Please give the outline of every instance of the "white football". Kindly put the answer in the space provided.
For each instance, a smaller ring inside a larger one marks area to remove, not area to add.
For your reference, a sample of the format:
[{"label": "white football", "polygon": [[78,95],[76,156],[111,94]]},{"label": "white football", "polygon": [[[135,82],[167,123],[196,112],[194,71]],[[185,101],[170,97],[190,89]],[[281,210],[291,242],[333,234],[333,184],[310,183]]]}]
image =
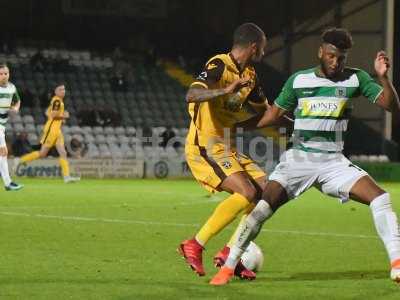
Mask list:
[{"label": "white football", "polygon": [[264,256],[262,251],[258,245],[253,242],[250,242],[249,246],[247,247],[245,251],[242,255],[241,257],[243,265],[248,269],[252,270],[252,271],[256,272],[260,271],[263,265],[264,261]]}]

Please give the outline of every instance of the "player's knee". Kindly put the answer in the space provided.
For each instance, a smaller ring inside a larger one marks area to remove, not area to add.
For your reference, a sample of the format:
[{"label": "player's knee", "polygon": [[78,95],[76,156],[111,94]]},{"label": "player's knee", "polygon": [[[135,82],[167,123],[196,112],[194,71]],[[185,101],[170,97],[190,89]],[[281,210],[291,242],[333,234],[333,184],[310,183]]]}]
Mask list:
[{"label": "player's knee", "polygon": [[269,204],[273,211],[275,211],[289,200],[287,194],[285,190],[279,183],[273,181],[268,183],[267,187],[265,188],[263,192],[262,199],[264,200]]},{"label": "player's knee", "polygon": [[385,193],[382,194],[374,198],[370,203],[371,210],[372,209],[377,211],[381,210],[390,209],[392,208],[392,204],[390,196],[390,194],[385,192]]},{"label": "player's knee", "polygon": [[244,197],[250,201],[252,201],[256,200],[257,196],[257,190],[254,186],[250,185],[247,185],[243,187],[240,192]]},{"label": "player's knee", "polygon": [[48,157],[47,156],[47,152],[41,151],[39,153],[39,157],[42,158]]},{"label": "player's knee", "polygon": [[0,148],[0,156],[3,157],[7,157],[8,153],[7,148]]}]

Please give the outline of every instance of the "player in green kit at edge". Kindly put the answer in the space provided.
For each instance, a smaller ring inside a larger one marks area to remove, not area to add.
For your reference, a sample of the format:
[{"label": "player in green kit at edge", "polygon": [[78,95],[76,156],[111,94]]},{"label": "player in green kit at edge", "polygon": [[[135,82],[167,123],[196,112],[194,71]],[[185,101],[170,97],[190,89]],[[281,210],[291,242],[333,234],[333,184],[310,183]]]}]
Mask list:
[{"label": "player in green kit at edge", "polygon": [[351,110],[351,98],[363,95],[370,101],[390,112],[399,112],[399,101],[396,91],[387,76],[390,64],[385,52],[381,51],[377,53],[374,63],[374,68],[381,86],[379,85],[363,70],[345,67],[348,52],[353,43],[350,33],[344,29],[333,28],[325,31],[322,36],[322,43],[318,52],[320,66],[295,73],[288,79],[273,106],[262,116],[238,123],[236,127],[251,128],[259,128],[275,124],[279,117],[289,111],[293,111],[295,117],[294,130],[292,138],[293,147],[283,153],[278,164],[270,176],[262,198],[243,223],[225,264],[210,282],[213,285],[225,285],[233,276],[233,271],[243,252],[251,241],[256,238],[263,224],[283,205],[290,200],[297,197],[313,186],[328,195],[339,198],[344,202],[350,199],[369,206],[377,232],[387,251],[391,266],[390,278],[394,281],[400,283],[400,231],[397,217],[393,210],[390,195],[380,187],[376,183],[366,172],[353,164],[342,154],[343,144],[343,135],[347,129],[348,121]]}]

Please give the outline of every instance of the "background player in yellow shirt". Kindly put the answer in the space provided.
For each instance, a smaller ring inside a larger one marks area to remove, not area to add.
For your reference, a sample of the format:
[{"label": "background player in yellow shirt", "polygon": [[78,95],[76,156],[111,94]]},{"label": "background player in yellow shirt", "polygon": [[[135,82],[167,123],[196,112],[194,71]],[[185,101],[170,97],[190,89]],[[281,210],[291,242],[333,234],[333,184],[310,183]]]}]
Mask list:
[{"label": "background player in yellow shirt", "polygon": [[[267,100],[263,93],[259,83],[252,63],[261,61],[267,41],[264,32],[256,25],[252,23],[245,23],[237,28],[234,33],[232,51],[227,54],[216,55],[207,62],[203,71],[192,84],[186,96],[189,106],[189,112],[192,118],[185,146],[186,158],[193,175],[199,183],[209,191],[224,191],[232,194],[217,206],[213,213],[194,238],[182,242],[178,249],[189,265],[200,276],[205,275],[202,259],[202,252],[206,243],[215,235],[235,219],[240,213],[250,211],[253,207],[253,201],[259,199],[259,193],[265,185],[266,175],[250,158],[236,151],[235,145],[230,142],[234,139],[233,127],[235,123],[249,117],[249,111],[260,107],[265,110],[267,106]],[[235,274],[245,279],[254,279],[255,275],[252,271],[245,269],[243,265],[238,265]],[[215,263],[222,265],[229,252],[228,245],[214,259]]]},{"label": "background player in yellow shirt", "polygon": [[53,92],[54,93],[49,106],[46,112],[46,115],[48,119],[43,129],[43,133],[40,141],[41,145],[40,151],[35,151],[25,155],[20,158],[19,163],[27,163],[40,158],[45,158],[52,147],[55,146],[59,155],[59,161],[61,168],[64,182],[68,183],[72,182],[79,181],[80,177],[74,177],[70,176],[69,165],[67,158],[67,154],[64,143],[64,139],[62,131],[62,125],[69,117],[69,113],[64,110],[64,100],[66,92],[65,85],[61,84],[56,86]]}]

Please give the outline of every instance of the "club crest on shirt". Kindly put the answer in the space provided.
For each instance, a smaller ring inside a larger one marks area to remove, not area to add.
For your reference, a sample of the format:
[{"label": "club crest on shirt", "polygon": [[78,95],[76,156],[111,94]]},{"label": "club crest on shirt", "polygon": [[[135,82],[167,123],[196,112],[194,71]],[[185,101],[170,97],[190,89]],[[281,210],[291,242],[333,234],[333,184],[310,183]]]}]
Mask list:
[{"label": "club crest on shirt", "polygon": [[335,91],[336,98],[337,97],[346,97],[346,88],[344,87],[337,87]]},{"label": "club crest on shirt", "polygon": [[207,80],[207,76],[208,78],[207,73],[208,72],[204,71],[198,75],[197,79],[202,80]]},{"label": "club crest on shirt", "polygon": [[221,165],[226,169],[230,169],[232,166],[232,164],[228,161],[224,161],[226,162],[222,162]]}]

